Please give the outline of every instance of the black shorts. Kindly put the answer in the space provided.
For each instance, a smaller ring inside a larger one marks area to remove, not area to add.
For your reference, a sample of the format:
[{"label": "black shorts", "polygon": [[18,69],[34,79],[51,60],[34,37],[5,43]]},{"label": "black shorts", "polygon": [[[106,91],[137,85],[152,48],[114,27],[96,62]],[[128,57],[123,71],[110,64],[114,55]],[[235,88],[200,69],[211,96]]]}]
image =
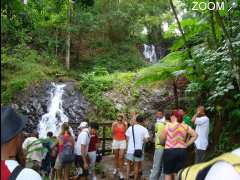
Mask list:
[{"label": "black shorts", "polygon": [[51,168],[54,168],[56,160],[57,157],[52,158],[50,160]]},{"label": "black shorts", "polygon": [[183,148],[174,148],[170,149],[165,149],[163,155],[163,169],[165,174],[178,173],[178,171],[185,167],[186,162],[187,158],[187,150]]},{"label": "black shorts", "polygon": [[85,170],[84,167],[84,162],[82,156],[76,155],[75,156],[75,165],[77,169],[78,173],[78,177],[87,177],[88,175],[88,170]]}]

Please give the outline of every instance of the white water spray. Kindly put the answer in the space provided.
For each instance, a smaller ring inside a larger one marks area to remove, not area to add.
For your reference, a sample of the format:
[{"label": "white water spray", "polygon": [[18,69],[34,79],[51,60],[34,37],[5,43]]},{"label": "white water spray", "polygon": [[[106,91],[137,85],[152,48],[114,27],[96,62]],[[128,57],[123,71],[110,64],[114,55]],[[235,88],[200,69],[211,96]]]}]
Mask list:
[{"label": "white water spray", "polygon": [[157,58],[156,54],[155,47],[154,45],[148,45],[144,44],[144,50],[143,54],[146,59],[150,59],[148,60],[152,63],[156,63],[157,62]]},{"label": "white water spray", "polygon": [[68,122],[68,118],[64,113],[64,111],[62,107],[62,96],[64,92],[64,87],[66,86],[65,84],[61,84],[57,85],[54,83],[52,83],[53,87],[53,88],[51,91],[50,103],[48,107],[48,112],[42,116],[38,126],[39,136],[39,137],[44,138],[46,137],[47,133],[47,132],[51,131],[54,135],[58,135],[61,127],[62,123],[67,122]]}]

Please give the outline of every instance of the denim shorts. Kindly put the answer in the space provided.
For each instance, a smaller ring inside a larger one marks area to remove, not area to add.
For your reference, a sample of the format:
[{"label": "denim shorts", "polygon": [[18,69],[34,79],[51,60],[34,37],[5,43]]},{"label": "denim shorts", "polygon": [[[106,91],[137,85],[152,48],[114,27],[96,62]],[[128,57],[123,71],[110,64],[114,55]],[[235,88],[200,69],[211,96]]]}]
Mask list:
[{"label": "denim shorts", "polygon": [[144,159],[144,153],[141,158],[135,157],[134,154],[127,153],[126,158],[127,160],[131,161],[140,162],[138,161],[143,161]]}]

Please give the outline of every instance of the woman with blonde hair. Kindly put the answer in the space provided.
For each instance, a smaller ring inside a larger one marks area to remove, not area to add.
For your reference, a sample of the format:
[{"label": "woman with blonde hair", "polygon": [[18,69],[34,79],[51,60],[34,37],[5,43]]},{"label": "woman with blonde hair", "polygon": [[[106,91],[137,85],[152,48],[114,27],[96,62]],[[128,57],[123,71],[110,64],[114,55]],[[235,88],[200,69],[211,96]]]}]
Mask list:
[{"label": "woman with blonde hair", "polygon": [[69,180],[69,177],[70,165],[74,160],[74,156],[73,152],[74,148],[74,139],[71,134],[69,127],[70,126],[66,123],[63,123],[61,127],[61,132],[57,139],[58,143],[58,155],[55,163],[55,167],[54,167],[57,171],[57,178],[58,180],[62,180],[62,176],[64,176],[64,180]]}]

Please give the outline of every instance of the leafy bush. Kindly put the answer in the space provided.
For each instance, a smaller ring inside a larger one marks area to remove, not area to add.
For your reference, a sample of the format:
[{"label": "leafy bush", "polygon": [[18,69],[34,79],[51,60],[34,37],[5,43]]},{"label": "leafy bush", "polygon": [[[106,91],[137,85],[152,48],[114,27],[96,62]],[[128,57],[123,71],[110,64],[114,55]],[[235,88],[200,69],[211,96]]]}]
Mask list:
[{"label": "leafy bush", "polygon": [[1,77],[2,82],[1,86],[2,94],[1,92],[2,103],[6,103],[10,102],[14,95],[18,92],[29,86],[29,85],[38,81],[47,79],[54,78],[58,72],[65,72],[57,62],[56,58],[54,59],[51,57],[48,58],[45,54],[40,54],[35,50],[31,49],[24,44],[21,44],[13,48],[1,48],[1,71],[2,79]]},{"label": "leafy bush", "polygon": [[98,108],[97,113],[100,117],[101,118],[105,118],[112,119],[115,115],[115,109],[110,101],[103,97],[102,93],[112,88],[112,79],[109,78],[109,76],[98,76],[101,75],[107,75],[108,73],[107,71],[102,68],[98,69],[95,69],[97,70],[90,73],[81,75],[80,79],[80,89],[87,98]]}]

